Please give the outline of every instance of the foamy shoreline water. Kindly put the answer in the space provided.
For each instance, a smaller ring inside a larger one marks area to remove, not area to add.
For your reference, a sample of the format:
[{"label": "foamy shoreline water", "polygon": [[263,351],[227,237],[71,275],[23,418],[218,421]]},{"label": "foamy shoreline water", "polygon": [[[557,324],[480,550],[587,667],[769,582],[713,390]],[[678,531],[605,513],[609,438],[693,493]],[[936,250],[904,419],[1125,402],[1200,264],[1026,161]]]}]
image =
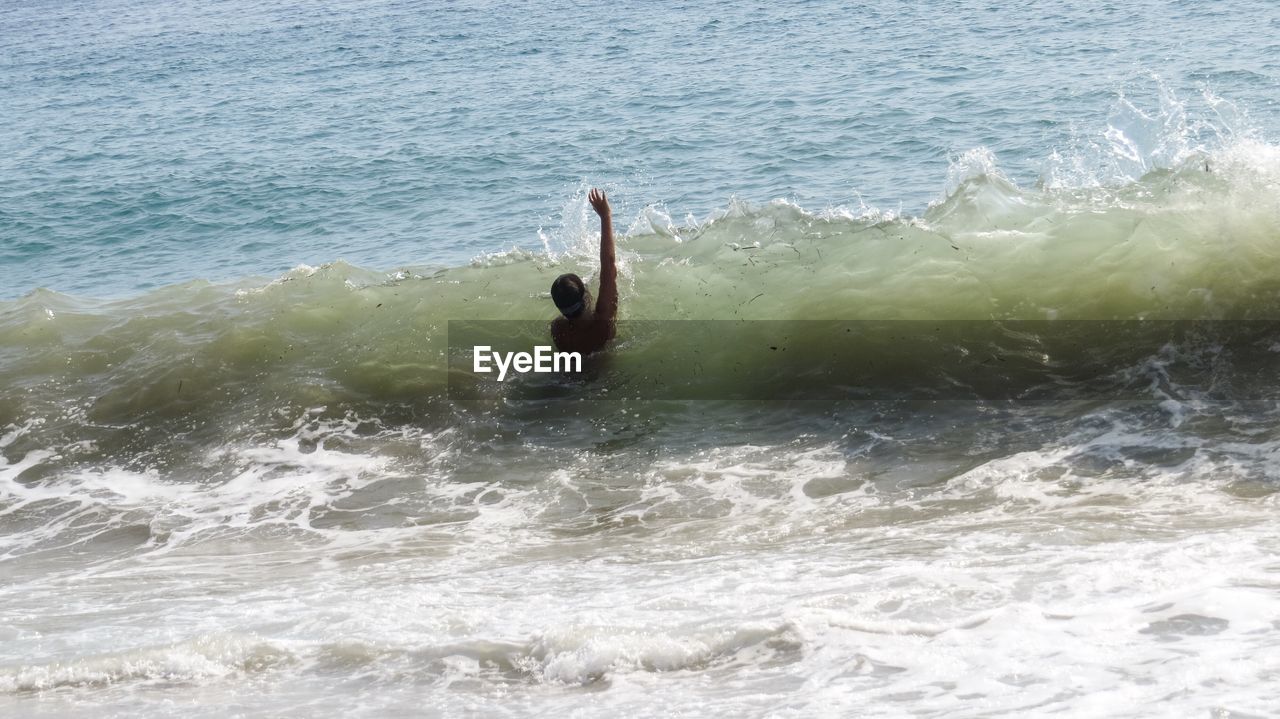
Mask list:
[{"label": "foamy shoreline water", "polygon": [[[961,416],[977,429],[966,471],[928,435],[797,439],[783,445],[712,448],[690,454],[641,439],[658,460],[617,467],[609,477],[590,473],[596,459],[565,449],[549,479],[464,481],[476,457],[436,454],[417,472],[327,447],[354,433],[350,425],[323,423],[300,433],[325,437],[313,452],[300,452],[288,441],[240,452],[255,467],[223,483],[188,486],[177,477],[120,470],[45,482],[58,495],[122,519],[59,532],[100,558],[91,565],[54,572],[28,548],[8,557],[19,582],[5,590],[8,607],[31,606],[5,644],[31,647],[26,663],[4,670],[5,702],[22,712],[68,714],[193,704],[197,714],[301,712],[319,696],[372,716],[419,709],[425,691],[433,713],[517,714],[574,710],[582,702],[648,714],[668,710],[775,714],[851,711],[882,716],[1066,709],[1136,717],[1222,709],[1264,715],[1271,701],[1275,511],[1266,446],[1169,430],[1169,414],[1139,405],[1086,414],[1050,445],[997,439],[1002,427],[1043,420],[1043,411],[1007,409],[999,421],[963,412],[937,422],[954,435]],[[101,590],[113,594],[117,609],[86,626],[78,617]],[[1200,407],[1190,422],[1230,422],[1246,435],[1249,419]],[[77,629],[66,649],[38,639],[69,623]],[[67,656],[68,648],[89,643],[117,650]],[[223,514],[234,506],[258,507],[240,519]],[[437,519],[417,528],[403,523],[405,515]],[[659,419],[688,428],[692,418],[667,417]],[[406,489],[378,488],[400,476]],[[897,418],[919,427],[918,411]],[[431,438],[399,437],[429,447]]]}]

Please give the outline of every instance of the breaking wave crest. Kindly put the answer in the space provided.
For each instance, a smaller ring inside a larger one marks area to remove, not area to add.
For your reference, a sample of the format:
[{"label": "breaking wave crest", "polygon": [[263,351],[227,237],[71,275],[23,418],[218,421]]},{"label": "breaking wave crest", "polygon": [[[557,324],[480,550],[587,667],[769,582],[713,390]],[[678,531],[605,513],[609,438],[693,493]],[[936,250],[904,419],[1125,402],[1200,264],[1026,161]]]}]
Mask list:
[{"label": "breaking wave crest", "polygon": [[[1023,189],[1008,180],[982,151],[960,159],[951,193],[918,218],[839,209],[813,213],[783,200],[756,207],[737,201],[703,221],[677,225],[655,208],[645,210],[622,241],[625,320],[1023,320],[1276,319],[1280,309],[1280,147],[1242,139],[1214,153],[1188,153],[1178,165],[1118,186]],[[228,284],[193,281],[132,298],[98,301],[39,290],[0,306],[0,426],[59,417],[85,424],[181,427],[193,415],[262,415],[282,406],[291,419],[309,407],[364,401],[412,403],[444,393],[447,321],[519,318],[546,321],[554,314],[546,295],[552,277],[569,269],[592,275],[594,240],[584,235],[564,253],[514,251],[479,258],[470,265],[430,273],[370,271],[338,262],[318,268],[300,267],[269,282],[250,278]],[[649,353],[662,355],[662,336],[645,339]]]}]

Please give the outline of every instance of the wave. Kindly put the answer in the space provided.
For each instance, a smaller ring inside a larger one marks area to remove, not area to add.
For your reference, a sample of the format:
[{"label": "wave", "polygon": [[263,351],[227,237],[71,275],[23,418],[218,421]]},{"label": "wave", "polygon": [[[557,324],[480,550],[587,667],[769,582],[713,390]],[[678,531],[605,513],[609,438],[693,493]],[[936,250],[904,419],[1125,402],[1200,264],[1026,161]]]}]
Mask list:
[{"label": "wave", "polygon": [[64,687],[90,687],[132,682],[190,682],[251,672],[262,672],[294,660],[287,650],[249,636],[235,635],[207,635],[169,646],[140,649],[57,662],[0,669],[0,693],[43,691]]},{"label": "wave", "polygon": [[[703,221],[677,224],[655,207],[642,212],[622,240],[623,318],[627,320],[1237,320],[1280,319],[1280,147],[1242,139],[1214,153],[1190,153],[1174,168],[1151,171],[1136,181],[1114,186],[1020,188],[1002,174],[988,153],[974,152],[957,163],[949,194],[918,218],[839,209],[814,213],[780,200],[759,207],[736,201]],[[40,290],[0,305],[0,428],[39,419],[45,435],[62,426],[67,443],[84,440],[83,427],[115,428],[120,450],[143,452],[156,437],[237,421],[265,427],[277,411],[294,418],[312,407],[363,403],[421,405],[445,398],[449,372],[446,340],[449,320],[526,319],[538,329],[555,315],[547,296],[551,279],[563,271],[595,274],[595,240],[585,233],[565,252],[508,251],[479,258],[467,266],[434,271],[377,272],[337,262],[317,268],[299,267],[271,281],[250,277],[234,283],[188,282],[127,299],[91,300]],[[674,352],[677,340],[652,332],[643,343],[621,341],[615,354],[648,368]],[[765,352],[743,358],[732,342],[704,347],[711,367],[746,361],[762,368],[776,361]],[[821,345],[817,334],[800,342]],[[1105,332],[1088,340],[1106,343]]]},{"label": "wave", "polygon": [[468,677],[574,685],[595,683],[626,672],[660,672],[796,661],[803,645],[794,625],[787,622],[747,622],[717,631],[673,632],[631,630],[617,627],[571,626],[519,641],[477,639],[427,646],[390,646],[356,641],[271,643],[251,635],[229,634],[204,635],[168,646],[143,648],[49,663],[0,668],[0,693],[45,691],[65,687],[97,687],[143,683],[202,683],[291,668],[329,673],[334,667],[371,666],[386,675],[449,682]]}]

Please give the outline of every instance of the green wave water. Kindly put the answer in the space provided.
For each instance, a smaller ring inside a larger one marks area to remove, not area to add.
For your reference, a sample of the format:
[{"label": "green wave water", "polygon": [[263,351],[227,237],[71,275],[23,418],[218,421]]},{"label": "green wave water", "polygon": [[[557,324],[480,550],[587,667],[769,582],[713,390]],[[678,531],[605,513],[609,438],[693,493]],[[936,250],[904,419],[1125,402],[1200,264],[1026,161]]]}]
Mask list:
[{"label": "green wave water", "polygon": [[[735,204],[699,223],[679,227],[655,210],[641,214],[622,241],[623,320],[1251,320],[1280,318],[1280,158],[1270,145],[1244,143],[1117,188],[1085,190],[1020,190],[993,169],[970,178],[922,217],[857,217],[840,210],[814,214],[782,201],[759,207]],[[271,282],[252,278],[233,283],[190,282],[123,300],[93,301],[40,290],[1,305],[0,424],[73,411],[94,422],[158,424],[242,405],[253,416],[271,405],[298,407],[349,402],[418,403],[441,398],[447,379],[446,328],[449,320],[550,319],[549,281],[563,271],[592,272],[596,237],[582,230],[567,253],[511,251],[478,259],[467,266],[428,272],[378,273],[339,263],[314,268],[300,267]],[[621,337],[617,355],[657,362],[686,339],[647,334],[641,347]],[[710,365],[738,360],[734,346],[710,346],[705,351]]]}]

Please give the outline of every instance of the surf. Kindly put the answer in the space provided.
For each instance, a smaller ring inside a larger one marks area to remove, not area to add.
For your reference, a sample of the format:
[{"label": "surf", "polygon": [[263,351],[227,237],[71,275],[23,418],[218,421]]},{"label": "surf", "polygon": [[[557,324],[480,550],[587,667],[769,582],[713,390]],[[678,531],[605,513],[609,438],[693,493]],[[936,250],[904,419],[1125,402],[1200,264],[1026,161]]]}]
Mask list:
[{"label": "surf", "polygon": [[[758,206],[735,201],[703,220],[677,225],[654,207],[640,213],[621,242],[624,321],[699,320],[1256,320],[1280,316],[1280,148],[1246,140],[1216,153],[1190,156],[1174,168],[1156,170],[1119,187],[1021,189],[992,165],[967,177],[920,217],[896,217],[837,208],[813,212],[781,199]],[[302,405],[365,398],[389,402],[443,394],[448,373],[447,328],[449,320],[525,319],[537,326],[553,316],[547,293],[552,278],[564,271],[594,273],[593,238],[585,232],[561,251],[514,250],[483,256],[464,266],[438,270],[408,268],[386,273],[336,262],[319,267],[301,266],[275,279],[247,278],[231,283],[189,282],[122,299],[94,300],[41,289],[0,305],[0,423],[11,424],[71,405],[105,421],[172,418],[205,408],[261,398]],[[660,332],[641,349],[621,342],[622,352],[663,353]]]}]

